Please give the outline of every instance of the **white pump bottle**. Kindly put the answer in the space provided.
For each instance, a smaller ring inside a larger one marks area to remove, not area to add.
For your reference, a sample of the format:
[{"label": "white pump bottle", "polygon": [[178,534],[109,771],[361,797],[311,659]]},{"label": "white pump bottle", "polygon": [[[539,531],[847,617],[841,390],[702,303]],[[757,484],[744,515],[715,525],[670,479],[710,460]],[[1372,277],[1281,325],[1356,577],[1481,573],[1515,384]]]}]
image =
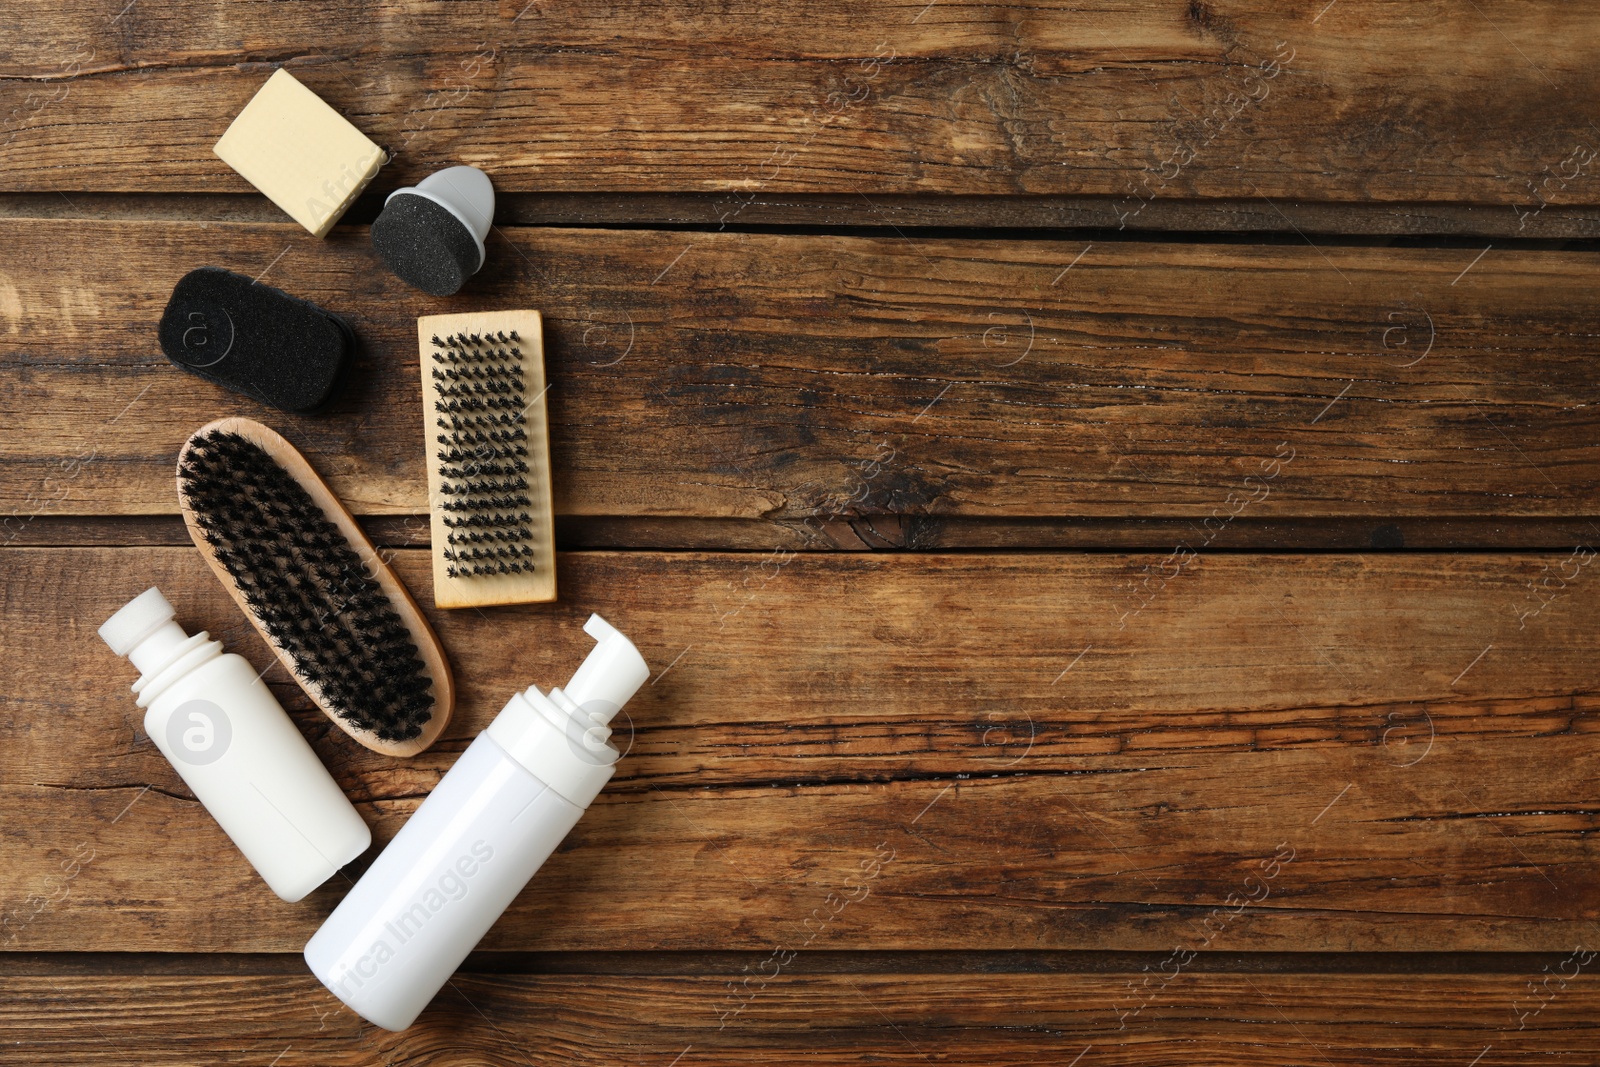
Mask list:
[{"label": "white pump bottle", "polygon": [[583,629],[599,643],[565,687],[543,693],[536,687],[514,694],[483,734],[477,737],[307,944],[304,957],[316,977],[358,1015],[391,1031],[408,1027],[568,833],[611,776],[619,753],[609,740],[611,719],[649,676],[645,660],[626,637],[596,613]]}]

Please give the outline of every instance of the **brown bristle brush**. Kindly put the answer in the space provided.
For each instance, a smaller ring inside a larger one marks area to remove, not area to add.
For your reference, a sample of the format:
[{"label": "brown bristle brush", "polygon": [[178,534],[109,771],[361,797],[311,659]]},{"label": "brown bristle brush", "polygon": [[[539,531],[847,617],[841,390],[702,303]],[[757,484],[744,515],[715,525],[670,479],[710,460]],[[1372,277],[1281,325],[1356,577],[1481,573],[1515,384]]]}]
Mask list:
[{"label": "brown bristle brush", "polygon": [[369,749],[391,756],[413,756],[433,744],[449,721],[454,703],[453,681],[439,641],[405,589],[341,503],[297,450],[273,430],[246,418],[226,418],[201,427],[184,444],[177,466],[178,495],[189,534],[219,579],[307,695],[345,732]]}]

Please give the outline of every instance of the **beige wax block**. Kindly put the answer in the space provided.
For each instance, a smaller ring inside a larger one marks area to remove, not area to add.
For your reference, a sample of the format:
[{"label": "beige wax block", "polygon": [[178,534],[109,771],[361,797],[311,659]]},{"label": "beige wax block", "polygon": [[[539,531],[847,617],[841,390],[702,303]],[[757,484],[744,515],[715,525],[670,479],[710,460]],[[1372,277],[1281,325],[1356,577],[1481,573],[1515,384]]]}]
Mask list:
[{"label": "beige wax block", "polygon": [[377,172],[383,161],[383,150],[282,67],[273,74],[240,113],[214,147],[214,152],[311,233],[323,238]]}]

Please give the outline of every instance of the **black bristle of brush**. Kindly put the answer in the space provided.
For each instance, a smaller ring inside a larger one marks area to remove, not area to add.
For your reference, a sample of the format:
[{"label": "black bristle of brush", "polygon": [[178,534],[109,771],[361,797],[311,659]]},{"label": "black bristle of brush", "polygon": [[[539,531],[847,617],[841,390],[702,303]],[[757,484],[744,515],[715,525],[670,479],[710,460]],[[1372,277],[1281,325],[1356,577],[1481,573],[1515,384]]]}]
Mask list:
[{"label": "black bristle of brush", "polygon": [[315,684],[343,720],[388,742],[401,742],[417,737],[434,712],[433,685],[410,632],[337,525],[327,517],[301,485],[266,452],[239,434],[216,430],[193,440],[179,469],[179,480],[204,536],[275,643],[289,654],[301,675]]},{"label": "black bristle of brush", "polygon": [[528,407],[517,332],[433,337],[433,379],[437,382],[436,425],[438,429],[442,505],[449,534],[443,554],[448,575],[454,578],[531,572],[535,571],[527,438],[521,419]]}]

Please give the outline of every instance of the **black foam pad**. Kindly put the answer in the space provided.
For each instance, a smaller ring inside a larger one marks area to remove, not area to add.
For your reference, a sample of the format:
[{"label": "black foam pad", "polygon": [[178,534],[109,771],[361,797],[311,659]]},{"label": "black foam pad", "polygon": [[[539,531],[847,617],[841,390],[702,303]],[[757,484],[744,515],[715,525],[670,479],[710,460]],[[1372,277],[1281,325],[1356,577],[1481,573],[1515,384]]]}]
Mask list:
[{"label": "black foam pad", "polygon": [[482,263],[479,248],[472,234],[453,213],[426,197],[402,191],[390,197],[371,230],[373,245],[390,269],[407,283],[434,296],[446,296],[457,292]]},{"label": "black foam pad", "polygon": [[185,275],[176,286],[161,319],[158,332],[160,346],[170,362],[198,376],[290,413],[312,413],[326,404],[341,381],[358,343],[347,322],[315,305],[231,271],[205,266]]}]

